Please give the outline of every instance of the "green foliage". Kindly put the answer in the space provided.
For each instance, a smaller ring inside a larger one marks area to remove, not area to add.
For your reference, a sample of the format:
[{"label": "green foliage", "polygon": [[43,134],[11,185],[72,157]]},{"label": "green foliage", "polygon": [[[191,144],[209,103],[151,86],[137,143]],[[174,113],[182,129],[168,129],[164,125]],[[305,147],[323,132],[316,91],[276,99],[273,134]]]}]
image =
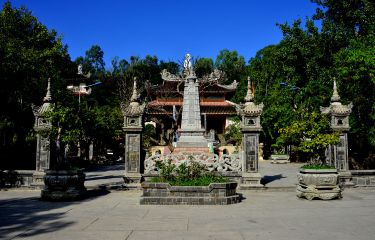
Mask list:
[{"label": "green foliage", "polygon": [[156,166],[160,171],[160,179],[163,181],[170,181],[175,179],[174,173],[176,166],[173,164],[172,163],[170,159],[169,161],[165,163],[160,161],[156,162]]},{"label": "green foliage", "polygon": [[[29,151],[32,149],[35,153],[35,149],[27,139],[34,124],[34,119],[31,108],[32,103],[39,105],[44,97],[47,84],[47,79],[50,77],[54,82],[58,82],[62,77],[70,72],[72,66],[69,57],[66,46],[62,43],[62,39],[57,35],[56,31],[48,29],[34,17],[30,11],[23,7],[16,8],[9,1],[5,2],[0,10],[0,82],[1,86],[0,91],[0,135],[2,142],[0,145],[0,150],[1,166],[7,165],[3,160],[9,158],[4,156],[12,156],[12,159],[26,159],[27,163],[33,158],[33,154]],[[56,89],[52,89],[54,93]],[[16,167],[24,167],[20,165]]]},{"label": "green foliage", "polygon": [[[375,90],[374,81],[374,45],[375,11],[373,1],[363,0],[356,1],[350,0],[337,1],[331,0],[312,0],[319,5],[316,14],[311,18],[307,18],[303,27],[299,18],[292,23],[278,24],[284,36],[280,43],[266,47],[257,52],[256,56],[249,61],[248,72],[255,84],[255,99],[264,103],[265,107],[261,119],[263,130],[262,138],[264,139],[266,148],[276,141],[280,128],[284,128],[300,118],[298,112],[302,110],[310,112],[318,111],[320,106],[328,106],[332,94],[333,76],[337,79],[339,91],[343,105],[352,102],[354,106],[350,119],[351,131],[348,139],[356,139],[349,142],[350,154],[359,160],[371,157],[375,149],[374,108]],[[238,91],[244,96],[246,85],[240,83]],[[281,82],[288,83],[286,87],[279,86]],[[316,26],[316,19],[321,27]]]},{"label": "green foliage", "polygon": [[213,73],[214,67],[213,60],[210,58],[199,58],[195,61],[194,66],[195,72],[197,76],[198,77],[202,77],[211,73],[212,71]]},{"label": "green foliage", "polygon": [[164,61],[160,61],[159,66],[159,70],[162,71],[163,69],[167,69],[168,72],[172,74],[178,74],[180,70],[180,66],[175,62],[170,61],[166,62]]},{"label": "green foliage", "polygon": [[156,136],[156,130],[154,126],[150,124],[146,124],[143,130],[143,136],[142,134],[143,140],[142,140],[144,148],[148,148],[151,147],[151,138],[155,138]]},{"label": "green foliage", "polygon": [[158,167],[160,171],[160,177],[152,178],[151,182],[167,182],[175,186],[206,186],[211,183],[215,183],[227,182],[227,179],[221,176],[217,176],[212,173],[208,172],[206,167],[199,163],[191,160],[188,164],[184,163],[180,164],[177,168],[170,160],[165,163],[160,161],[156,163],[156,167]]},{"label": "green foliage", "polygon": [[[59,131],[60,131],[60,139],[61,143],[73,146],[79,142],[84,146],[89,146],[90,142],[94,142],[97,147],[104,145],[104,147],[113,147],[116,143],[116,139],[122,136],[122,117],[119,109],[108,106],[104,106],[100,107],[96,106],[92,107],[84,106],[80,106],[79,109],[75,105],[65,106],[57,105],[52,111],[46,114],[46,115],[53,124],[51,130],[47,133],[52,139],[56,139]],[[86,105],[83,101],[82,105]]]},{"label": "green foliage", "polygon": [[93,45],[86,51],[85,56],[84,58],[78,58],[75,62],[80,63],[83,65],[83,70],[85,73],[89,73],[89,72],[95,76],[97,76],[104,73],[105,71],[105,65],[103,57],[104,57],[104,53],[100,46],[98,45]]},{"label": "green foliage", "polygon": [[279,129],[280,135],[277,141],[278,144],[287,144],[296,146],[296,150],[306,153],[310,156],[313,161],[323,155],[324,151],[329,145],[333,145],[339,143],[338,132],[331,133],[330,127],[328,119],[324,116],[316,112],[310,113],[306,112],[302,114],[300,119],[292,122],[290,126],[283,128]]},{"label": "green foliage", "polygon": [[333,166],[328,165],[324,164],[306,164],[308,165],[304,165],[300,168],[305,169],[311,169],[315,170],[324,169],[335,169],[335,167]]},{"label": "green foliage", "polygon": [[226,49],[220,51],[216,59],[215,63],[215,67],[225,72],[228,78],[228,82],[226,83],[230,83],[234,80],[238,81],[241,79],[245,69],[245,61],[243,56],[238,55],[237,51],[230,51]]},{"label": "green foliage", "polygon": [[173,186],[207,186],[212,183],[224,183],[229,181],[224,177],[220,176],[209,175],[205,175],[197,178],[191,179],[178,179],[170,181],[163,181],[159,178],[152,178],[151,181],[154,182],[167,182]]},{"label": "green foliage", "polygon": [[242,142],[242,136],[240,122],[238,118],[234,123],[229,125],[225,130],[225,131],[224,135],[226,142],[231,142],[235,144],[236,146],[240,146]]}]

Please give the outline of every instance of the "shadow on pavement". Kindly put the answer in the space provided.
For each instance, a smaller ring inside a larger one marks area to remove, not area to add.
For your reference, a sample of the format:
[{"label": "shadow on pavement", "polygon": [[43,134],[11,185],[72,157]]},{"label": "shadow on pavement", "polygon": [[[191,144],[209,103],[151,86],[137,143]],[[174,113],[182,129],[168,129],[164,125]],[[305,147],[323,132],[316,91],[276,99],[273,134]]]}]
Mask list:
[{"label": "shadow on pavement", "polygon": [[75,223],[74,221],[69,221],[63,220],[64,216],[72,209],[68,206],[75,206],[85,202],[90,201],[96,198],[107,195],[109,191],[105,189],[97,189],[93,190],[89,190],[84,199],[78,201],[60,202],[41,201],[39,197],[24,197],[12,198],[0,200],[0,239],[11,239],[17,236],[34,236],[63,229],[68,227]]},{"label": "shadow on pavement", "polygon": [[95,175],[97,176],[86,176],[85,182],[86,181],[100,180],[109,179],[117,178],[121,178],[124,176],[122,175],[113,175],[105,176],[101,176]]},{"label": "shadow on pavement", "polygon": [[278,175],[273,175],[271,176],[267,175],[263,176],[261,180],[261,184],[265,185],[271,182],[285,178],[287,178],[282,175],[283,174],[276,174]]}]

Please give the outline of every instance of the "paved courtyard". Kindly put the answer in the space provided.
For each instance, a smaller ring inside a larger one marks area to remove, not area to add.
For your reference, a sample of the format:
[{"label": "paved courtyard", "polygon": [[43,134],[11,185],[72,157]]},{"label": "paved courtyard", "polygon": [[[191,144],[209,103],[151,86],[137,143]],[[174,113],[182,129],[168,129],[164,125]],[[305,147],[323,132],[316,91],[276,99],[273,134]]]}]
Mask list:
[{"label": "paved courtyard", "polygon": [[375,235],[375,190],[346,189],[342,200],[324,201],[312,201],[297,199],[293,191],[276,192],[272,191],[253,192],[249,191],[242,191],[245,198],[240,204],[224,206],[142,206],[138,204],[141,191],[91,191],[90,197],[84,200],[75,202],[43,202],[39,200],[39,191],[25,191],[13,190],[0,192],[0,239],[174,239],[318,239],[341,239],[373,240]]},{"label": "paved courtyard", "polygon": [[137,239],[276,239],[280,240],[287,239],[356,239],[373,240],[375,235],[375,189],[345,189],[342,200],[324,201],[317,200],[311,201],[298,199],[295,195],[294,188],[297,181],[296,176],[297,171],[301,164],[271,164],[267,161],[260,161],[260,169],[267,191],[240,191],[245,199],[239,204],[223,206],[139,206],[140,191],[134,190],[127,191],[119,190],[108,191],[99,186],[121,186],[123,182],[122,177],[124,172],[122,164],[103,167],[87,172],[87,180],[85,184],[89,189],[89,195],[85,200],[73,202],[43,202],[39,200],[40,191],[32,190],[18,190],[0,191],[0,239]]}]

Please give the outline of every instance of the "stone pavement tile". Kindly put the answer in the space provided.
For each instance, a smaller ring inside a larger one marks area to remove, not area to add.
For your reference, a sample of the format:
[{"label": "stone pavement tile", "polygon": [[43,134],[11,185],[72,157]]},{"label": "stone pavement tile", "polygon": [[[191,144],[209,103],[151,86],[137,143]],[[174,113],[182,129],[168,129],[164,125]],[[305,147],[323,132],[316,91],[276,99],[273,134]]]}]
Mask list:
[{"label": "stone pavement tile", "polygon": [[107,211],[103,216],[108,216],[125,218],[130,219],[136,219],[140,220],[144,218],[145,218],[149,211],[149,209],[145,208],[144,208],[141,206],[136,206],[128,207],[130,206],[124,207],[119,207],[117,206]]},{"label": "stone pavement tile", "polygon": [[178,231],[172,230],[170,231],[133,231],[127,240],[147,240],[151,239],[156,240],[169,240],[167,239],[176,240],[215,240],[243,240],[241,234],[235,231],[223,231],[219,232],[209,231],[200,232],[196,231]]},{"label": "stone pavement tile", "polygon": [[[161,218],[176,217],[180,216],[187,217],[188,217],[196,212],[193,207],[194,206],[184,205],[149,205],[143,207],[147,207],[148,210],[146,216],[145,214],[145,218],[157,219],[158,218],[163,219]],[[203,212],[206,206],[200,206],[199,210]]]},{"label": "stone pavement tile", "polygon": [[255,217],[251,216],[245,217],[219,218],[213,217],[209,217],[205,219],[199,218],[189,218],[189,223],[188,227],[189,231],[196,231],[203,232],[207,231],[211,232],[234,231],[238,231],[236,232],[250,230],[255,231],[267,229],[271,222],[273,224],[278,228],[283,228],[285,224],[281,221],[277,221],[267,218],[263,218]]},{"label": "stone pavement tile", "polygon": [[138,219],[125,218],[121,217],[105,216],[106,217],[101,217],[96,221],[86,228],[89,230],[101,230],[105,231],[118,230],[153,230],[157,231],[166,230],[171,230],[171,226],[175,230],[187,230],[187,222],[188,224],[187,218],[175,218],[174,219],[172,215],[171,218],[157,219],[152,219],[146,218],[141,221]]},{"label": "stone pavement tile", "polygon": [[[363,239],[361,238],[356,238],[352,235],[348,235],[338,232],[330,231],[332,232],[323,232],[318,229],[311,229],[307,226],[301,229],[274,229],[271,225],[268,230],[262,231],[241,231],[240,233],[244,240],[268,240],[272,239],[283,240],[293,240],[297,239],[306,240],[317,240],[338,239],[342,240]],[[373,240],[373,238],[366,238],[362,240]]]},{"label": "stone pavement tile", "polygon": [[60,231],[45,233],[34,233],[34,234],[27,232],[13,239],[18,239],[39,240],[66,240],[70,239],[89,240],[122,240],[126,239],[130,235],[131,231],[95,231],[92,230],[88,231]]}]

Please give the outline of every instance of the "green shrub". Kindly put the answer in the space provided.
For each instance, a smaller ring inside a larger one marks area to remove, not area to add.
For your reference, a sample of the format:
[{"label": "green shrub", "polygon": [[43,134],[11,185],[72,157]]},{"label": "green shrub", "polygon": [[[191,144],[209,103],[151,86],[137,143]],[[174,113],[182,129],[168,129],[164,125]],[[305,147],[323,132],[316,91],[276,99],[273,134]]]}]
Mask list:
[{"label": "green shrub", "polygon": [[189,164],[185,163],[180,164],[178,167],[171,163],[171,159],[165,163],[160,161],[159,160],[156,164],[160,171],[160,176],[151,179],[151,182],[167,182],[174,186],[206,186],[214,182],[218,183],[227,182],[226,178],[221,176],[217,176],[207,170],[206,166],[195,161],[190,160]]},{"label": "green shrub", "polygon": [[312,169],[316,170],[323,169],[335,169],[335,167],[333,166],[328,165],[324,164],[306,164],[308,165],[304,165],[300,168],[305,169]]}]

